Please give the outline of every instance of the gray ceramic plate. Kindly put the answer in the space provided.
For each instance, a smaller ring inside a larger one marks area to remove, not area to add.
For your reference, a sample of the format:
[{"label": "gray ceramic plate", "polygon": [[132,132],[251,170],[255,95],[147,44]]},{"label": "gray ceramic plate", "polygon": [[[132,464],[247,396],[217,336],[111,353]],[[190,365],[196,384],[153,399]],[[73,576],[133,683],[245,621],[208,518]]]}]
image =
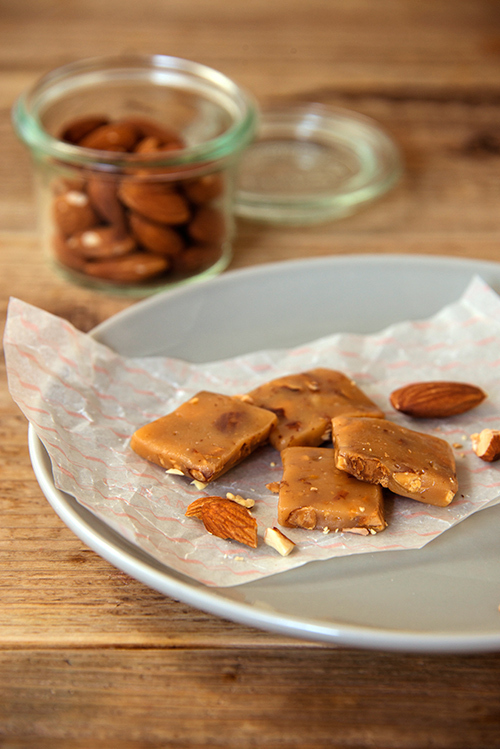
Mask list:
[{"label": "gray ceramic plate", "polygon": [[[126,541],[65,494],[55,489],[48,455],[31,429],[29,437],[32,464],[43,492],[62,520],[90,547],[120,569],[158,591],[222,617],[283,634],[345,646],[419,652],[474,652],[500,650],[500,546],[499,542],[500,505],[477,513],[420,550],[361,555],[308,564],[292,571],[233,588],[210,589],[169,569]],[[211,361],[261,349],[291,346],[336,332],[374,332],[394,322],[428,317],[459,297],[474,274],[478,273],[500,294],[500,264],[434,257],[347,256],[273,264],[227,273],[212,281],[161,294],[135,305],[96,328],[94,337],[126,356],[167,355],[197,362]]]}]

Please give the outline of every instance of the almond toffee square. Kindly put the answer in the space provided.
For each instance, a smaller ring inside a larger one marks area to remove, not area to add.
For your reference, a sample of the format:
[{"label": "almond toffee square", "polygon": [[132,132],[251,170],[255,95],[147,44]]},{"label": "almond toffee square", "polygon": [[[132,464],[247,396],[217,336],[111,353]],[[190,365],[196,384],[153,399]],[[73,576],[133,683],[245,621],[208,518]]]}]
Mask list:
[{"label": "almond toffee square", "polygon": [[271,412],[243,402],[238,398],[206,391],[201,391],[174,411],[138,429],[132,436],[131,447],[140,456],[163,467],[204,483],[214,480],[244,459],[258,447],[266,442],[277,417]]},{"label": "almond toffee square", "polygon": [[303,447],[297,446],[287,448],[282,451],[283,474],[279,489],[278,512],[278,521],[282,526],[335,531],[351,532],[366,535],[384,530],[386,524],[384,519],[383,496],[381,487],[363,482],[336,467],[334,452],[331,448],[319,447]]},{"label": "almond toffee square", "polygon": [[317,368],[303,373],[287,375],[268,382],[248,393],[246,397],[250,403],[273,412],[277,417],[277,424],[271,429],[270,442],[280,452],[285,448],[291,446],[317,446],[329,439],[331,432],[331,418],[344,414],[384,418],[384,414],[349,377],[340,372],[324,368]]},{"label": "almond toffee square", "polygon": [[336,467],[361,480],[386,487],[396,494],[436,506],[446,506],[450,504],[458,488],[454,455],[450,446],[445,440],[400,426],[387,420],[362,417],[337,417],[331,422]]}]

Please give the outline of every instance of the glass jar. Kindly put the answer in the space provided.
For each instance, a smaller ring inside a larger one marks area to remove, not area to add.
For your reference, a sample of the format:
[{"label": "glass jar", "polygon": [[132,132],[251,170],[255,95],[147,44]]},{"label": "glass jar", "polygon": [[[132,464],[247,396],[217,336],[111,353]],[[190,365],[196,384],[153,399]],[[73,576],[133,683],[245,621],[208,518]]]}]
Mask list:
[{"label": "glass jar", "polygon": [[177,58],[157,55],[86,59],[50,72],[16,102],[12,113],[15,129],[30,151],[34,163],[42,244],[49,257],[69,279],[93,287],[141,296],[167,287],[209,277],[221,272],[230,262],[234,229],[235,174],[239,155],[254,137],[258,113],[253,99],[225,75],[204,65]]}]

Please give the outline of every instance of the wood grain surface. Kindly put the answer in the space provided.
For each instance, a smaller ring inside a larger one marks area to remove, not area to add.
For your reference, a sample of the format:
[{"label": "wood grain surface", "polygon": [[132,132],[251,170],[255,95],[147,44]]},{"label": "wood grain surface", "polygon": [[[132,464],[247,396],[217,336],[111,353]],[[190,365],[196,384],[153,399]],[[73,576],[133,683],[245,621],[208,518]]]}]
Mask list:
[{"label": "wood grain surface", "polygon": [[[2,320],[11,295],[66,318],[84,332],[132,303],[128,299],[73,287],[56,275],[42,256],[38,241],[30,159],[14,134],[9,116],[14,99],[43,73],[78,58],[111,53],[139,52],[177,55],[214,66],[253,92],[260,103],[317,101],[347,107],[375,118],[394,136],[402,150],[406,173],[396,189],[363,211],[342,221],[306,228],[287,229],[239,221],[232,268],[302,257],[358,253],[416,253],[500,260],[500,3],[490,0],[255,0],[247,4],[223,0],[3,0],[0,4],[0,300]],[[9,396],[2,358],[0,406],[0,747],[11,749],[150,749],[161,747],[412,749],[493,749],[500,746],[500,654],[455,656],[397,654],[341,649],[291,639],[228,622],[161,595],[124,574],[89,550],[55,515],[35,481],[28,454],[26,421]]]}]

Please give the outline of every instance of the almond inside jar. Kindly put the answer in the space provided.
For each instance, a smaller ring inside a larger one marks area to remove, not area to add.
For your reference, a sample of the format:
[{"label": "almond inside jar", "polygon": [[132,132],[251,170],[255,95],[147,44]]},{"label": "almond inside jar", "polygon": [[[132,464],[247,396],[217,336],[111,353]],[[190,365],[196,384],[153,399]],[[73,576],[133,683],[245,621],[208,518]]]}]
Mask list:
[{"label": "almond inside jar", "polygon": [[[52,246],[56,259],[62,266],[88,278],[123,286],[188,278],[211,268],[222,257],[229,230],[223,203],[227,190],[227,177],[223,171],[205,173],[194,177],[172,178],[167,167],[153,166],[149,169],[128,169],[126,174],[119,176],[96,170],[81,170],[75,179],[58,178],[52,185],[52,220],[54,228]],[[180,134],[152,120],[136,117],[115,121],[95,114],[66,123],[59,134],[60,139],[75,146],[108,152],[114,157],[120,153],[152,156],[184,149],[185,144]]]}]

